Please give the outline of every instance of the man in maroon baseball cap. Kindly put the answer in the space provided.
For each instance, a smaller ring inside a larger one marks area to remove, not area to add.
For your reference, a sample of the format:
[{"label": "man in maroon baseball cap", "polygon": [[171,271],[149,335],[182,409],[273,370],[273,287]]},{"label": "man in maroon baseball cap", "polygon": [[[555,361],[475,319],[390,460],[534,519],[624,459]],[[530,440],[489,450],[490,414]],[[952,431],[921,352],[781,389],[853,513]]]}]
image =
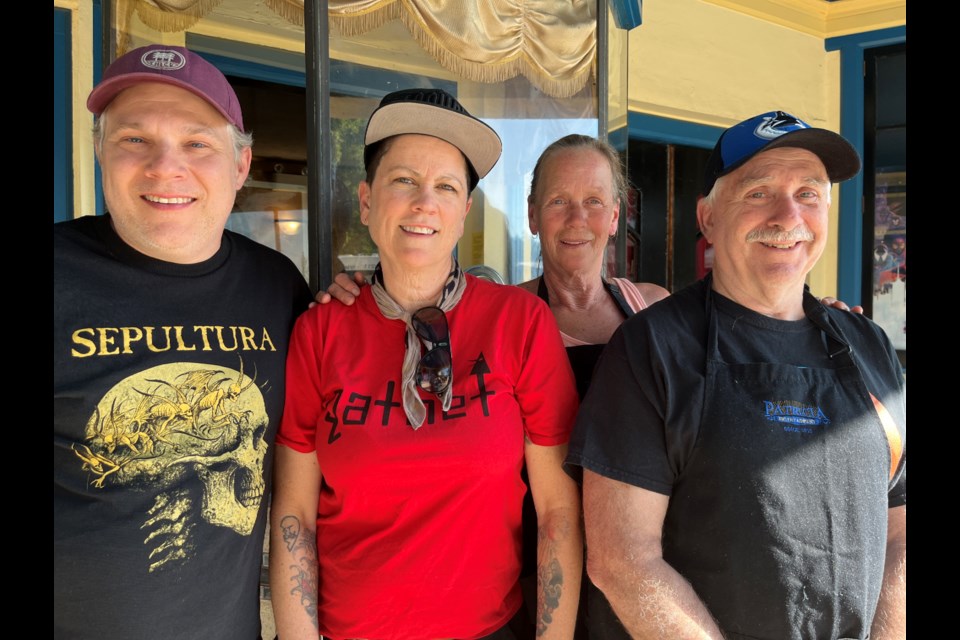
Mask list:
[{"label": "man in maroon baseball cap", "polygon": [[86,216],[54,225],[54,636],[66,638],[154,638],[257,639],[260,634],[258,587],[272,465],[272,444],[283,406],[285,357],[292,324],[311,298],[300,271],[283,255],[224,228],[252,159],[251,136],[245,132],[239,101],[227,80],[210,62],[180,46],[151,45],[128,52],[109,66],[86,103],[95,116],[95,151],[101,167],[106,216]]},{"label": "man in maroon baseball cap", "polygon": [[246,178],[252,157],[250,136],[243,133],[242,113],[235,92],[221,72],[197,54],[181,47],[150,45],[127,53],[109,66],[87,100],[87,107],[97,116],[95,150],[103,172],[103,191],[114,229],[124,241],[149,256],[177,263],[188,263],[209,258],[219,246],[221,233],[236,197]]}]

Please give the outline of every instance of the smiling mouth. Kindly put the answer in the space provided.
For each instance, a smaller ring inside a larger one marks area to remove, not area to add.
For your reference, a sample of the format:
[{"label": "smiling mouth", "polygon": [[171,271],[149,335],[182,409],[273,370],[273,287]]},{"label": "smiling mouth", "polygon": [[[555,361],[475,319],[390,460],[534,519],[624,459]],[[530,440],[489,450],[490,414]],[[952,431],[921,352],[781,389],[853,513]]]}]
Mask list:
[{"label": "smiling mouth", "polygon": [[186,197],[162,197],[150,195],[143,195],[141,197],[149,202],[161,204],[187,204],[193,202],[196,198]]},{"label": "smiling mouth", "polygon": [[747,234],[746,240],[749,242],[756,242],[768,248],[780,250],[789,250],[794,248],[805,242],[812,242],[816,238],[812,231],[804,227],[797,227],[789,231],[763,230],[757,229]]},{"label": "smiling mouth", "polygon": [[786,244],[760,243],[765,247],[783,250],[791,249],[800,244],[800,241]]},{"label": "smiling mouth", "polygon": [[428,227],[416,226],[409,226],[401,225],[401,229],[406,232],[418,235],[432,235],[438,232],[437,231]]}]

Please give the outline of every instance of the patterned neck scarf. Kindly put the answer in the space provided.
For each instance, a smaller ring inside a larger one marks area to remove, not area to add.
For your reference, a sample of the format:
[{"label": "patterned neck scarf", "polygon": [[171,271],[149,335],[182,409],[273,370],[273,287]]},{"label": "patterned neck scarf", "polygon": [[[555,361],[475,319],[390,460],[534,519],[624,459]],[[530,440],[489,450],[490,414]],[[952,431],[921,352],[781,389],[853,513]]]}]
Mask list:
[{"label": "patterned neck scarf", "polygon": [[[372,293],[383,316],[388,319],[402,319],[406,325],[406,349],[402,369],[402,379],[401,383],[404,411],[414,431],[423,425],[426,415],[426,410],[415,380],[417,367],[421,358],[421,341],[411,323],[411,315],[390,297],[384,286],[384,276],[379,263],[375,270],[372,288]],[[447,276],[437,307],[447,313],[459,302],[466,288],[467,281],[459,267],[458,263],[454,258],[451,272]],[[452,400],[453,379],[451,371],[451,380],[442,397],[442,407],[444,411],[449,411]],[[428,350],[434,348],[431,342],[423,340]]]}]

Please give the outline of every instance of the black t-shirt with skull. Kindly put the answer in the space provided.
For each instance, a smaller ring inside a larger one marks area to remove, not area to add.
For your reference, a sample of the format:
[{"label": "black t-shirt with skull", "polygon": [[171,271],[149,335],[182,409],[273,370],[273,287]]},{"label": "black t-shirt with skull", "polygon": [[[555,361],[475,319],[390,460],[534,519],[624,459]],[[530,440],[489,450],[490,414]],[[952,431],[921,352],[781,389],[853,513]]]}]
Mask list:
[{"label": "black t-shirt with skull", "polygon": [[241,236],[225,231],[220,251],[207,262],[181,266],[148,258],[122,243],[105,216],[83,218],[54,225],[54,581],[55,638],[257,638],[260,631],[258,581],[272,465],[272,444],[283,406],[285,358],[291,324],[311,299],[305,282],[289,259]]}]

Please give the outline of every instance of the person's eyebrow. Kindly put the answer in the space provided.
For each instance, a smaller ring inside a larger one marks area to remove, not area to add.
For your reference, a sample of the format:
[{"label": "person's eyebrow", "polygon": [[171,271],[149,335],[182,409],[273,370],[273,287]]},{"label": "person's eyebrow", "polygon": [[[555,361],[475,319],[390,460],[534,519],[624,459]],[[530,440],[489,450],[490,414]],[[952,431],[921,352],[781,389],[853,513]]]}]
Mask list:
[{"label": "person's eyebrow", "polygon": [[[190,124],[182,127],[181,132],[186,135],[214,135],[217,130],[212,126],[201,124]],[[142,130],[144,127],[143,123],[136,121],[126,121],[111,124],[111,128],[115,131],[134,130]]]},{"label": "person's eyebrow", "polygon": [[[769,183],[773,180],[773,175],[764,175],[762,176],[746,177],[739,182],[737,186],[741,189],[747,189]],[[829,179],[825,179],[817,176],[808,176],[802,179],[803,183],[813,186],[823,187],[827,187],[830,183]]]},{"label": "person's eyebrow", "polygon": [[[421,172],[411,167],[401,163],[397,163],[399,164],[384,166],[384,172],[401,171],[409,172],[420,179],[423,175]],[[468,181],[454,173],[442,173],[437,175],[437,180],[455,181],[462,186],[466,185]]]}]

